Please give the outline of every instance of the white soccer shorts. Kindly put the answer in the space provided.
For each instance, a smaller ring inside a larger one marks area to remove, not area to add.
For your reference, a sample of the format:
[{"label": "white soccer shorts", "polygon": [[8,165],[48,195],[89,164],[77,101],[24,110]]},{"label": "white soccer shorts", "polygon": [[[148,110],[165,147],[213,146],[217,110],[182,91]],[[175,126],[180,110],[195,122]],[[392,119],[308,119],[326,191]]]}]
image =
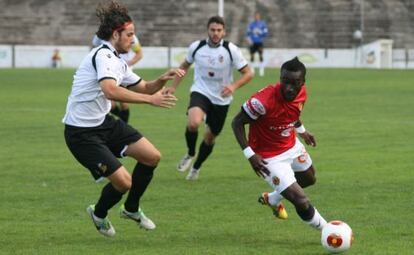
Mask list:
[{"label": "white soccer shorts", "polygon": [[293,184],[296,180],[294,173],[297,172],[306,171],[312,164],[312,160],[310,156],[307,152],[303,144],[296,137],[296,142],[294,147],[283,153],[274,157],[264,159],[268,163],[266,166],[270,172],[270,176],[267,176],[265,179],[273,189],[279,193],[283,192],[286,188]]}]

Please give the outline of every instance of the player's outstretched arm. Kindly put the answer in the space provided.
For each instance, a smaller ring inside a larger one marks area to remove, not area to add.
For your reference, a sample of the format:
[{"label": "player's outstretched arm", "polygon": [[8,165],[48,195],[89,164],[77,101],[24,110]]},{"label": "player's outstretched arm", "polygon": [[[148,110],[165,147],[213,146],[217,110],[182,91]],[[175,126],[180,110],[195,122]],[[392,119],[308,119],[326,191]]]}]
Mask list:
[{"label": "player's outstretched arm", "polygon": [[[100,85],[104,94],[107,99],[129,103],[141,104],[143,103],[166,108],[170,108],[174,106],[176,101],[176,97],[172,95],[167,95],[160,92],[151,95],[140,93],[135,92],[116,85],[116,81],[112,79],[105,79],[100,82]],[[133,87],[139,86],[143,80],[137,85]]]},{"label": "player's outstretched arm", "polygon": [[[164,93],[169,94],[174,94],[177,88],[181,82],[184,77],[183,75],[182,77],[176,76],[171,86],[166,88],[164,91]],[[182,62],[179,68],[187,72],[190,66],[192,65],[188,63],[188,62],[184,60],[184,62]]]},{"label": "player's outstretched arm", "polygon": [[151,81],[146,81],[142,80],[138,85],[128,88],[136,92],[147,94],[153,94],[157,92],[163,88],[167,81],[171,80],[177,77],[182,77],[185,75],[186,71],[182,69],[178,69],[174,68],[169,70],[160,76],[155,80]]},{"label": "player's outstretched arm", "polygon": [[316,145],[316,140],[314,136],[306,130],[304,126],[300,120],[298,120],[295,124],[295,129],[299,136],[304,140],[306,144],[315,147]]},{"label": "player's outstretched arm", "polygon": [[239,144],[242,149],[245,156],[248,160],[256,174],[257,175],[264,178],[270,174],[270,172],[266,166],[267,162],[263,160],[261,156],[255,153],[248,145],[246,137],[245,125],[253,122],[253,120],[247,116],[247,114],[241,111],[233,118],[232,125],[233,132]]}]

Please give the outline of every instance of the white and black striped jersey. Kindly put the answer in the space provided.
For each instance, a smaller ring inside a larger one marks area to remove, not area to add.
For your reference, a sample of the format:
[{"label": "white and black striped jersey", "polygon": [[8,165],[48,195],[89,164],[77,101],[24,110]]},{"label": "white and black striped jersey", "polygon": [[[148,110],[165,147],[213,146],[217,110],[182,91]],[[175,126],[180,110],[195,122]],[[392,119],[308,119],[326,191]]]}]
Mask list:
[{"label": "white and black striped jersey", "polygon": [[69,96],[65,115],[62,122],[68,125],[80,127],[94,127],[103,123],[106,114],[110,113],[111,103],[105,96],[102,90],[99,82],[105,79],[112,79],[116,81],[117,86],[121,86],[126,87],[138,84],[142,79],[134,73],[124,60],[120,58],[113,46],[108,41],[103,41],[103,44],[95,48],[85,57],[74,75],[73,83],[71,92]]},{"label": "white and black striped jersey", "polygon": [[222,105],[229,105],[234,97],[222,97],[221,93],[225,85],[230,85],[233,81],[233,68],[240,70],[249,64],[248,63],[237,46],[230,42],[222,40],[219,47],[214,48],[209,46],[206,40],[194,41],[189,47],[188,53],[186,59],[189,64],[195,63],[194,70],[194,80],[191,88],[191,92],[197,92],[206,96],[213,104]]}]

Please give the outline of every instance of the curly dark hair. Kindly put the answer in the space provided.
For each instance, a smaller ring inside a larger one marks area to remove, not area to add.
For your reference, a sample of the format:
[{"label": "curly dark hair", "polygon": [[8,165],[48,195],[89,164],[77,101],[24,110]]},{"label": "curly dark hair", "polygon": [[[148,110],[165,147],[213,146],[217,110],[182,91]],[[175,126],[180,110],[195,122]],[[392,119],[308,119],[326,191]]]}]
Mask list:
[{"label": "curly dark hair", "polygon": [[127,7],[113,0],[105,3],[99,3],[96,10],[96,14],[100,21],[100,25],[98,30],[96,34],[100,39],[106,40],[110,39],[114,30],[118,30],[118,32],[122,32],[124,30],[123,25],[128,22],[132,22],[132,20],[128,13]]}]

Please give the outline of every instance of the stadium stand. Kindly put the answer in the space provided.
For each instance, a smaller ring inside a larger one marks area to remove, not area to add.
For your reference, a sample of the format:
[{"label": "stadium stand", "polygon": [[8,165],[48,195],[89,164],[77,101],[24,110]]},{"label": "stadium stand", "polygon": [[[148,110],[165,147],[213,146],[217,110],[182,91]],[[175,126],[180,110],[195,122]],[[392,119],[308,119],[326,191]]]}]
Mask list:
[{"label": "stadium stand", "polygon": [[[225,0],[225,17],[227,24],[228,39],[242,46],[246,46],[244,40],[246,26],[256,10],[260,11],[269,26],[269,38],[266,43],[266,47],[281,48],[349,48],[357,44],[352,36],[355,30],[360,29],[360,14],[361,0],[302,0],[298,1],[280,0],[269,1],[261,0],[254,1],[244,0]],[[80,45],[89,45],[92,37],[96,30],[98,22],[94,14],[97,0],[27,0],[23,1],[3,0],[0,5],[0,44]],[[124,0],[137,24],[137,31],[143,46],[188,46],[189,42],[205,36],[205,19],[217,13],[217,0],[197,0],[193,1],[179,0]],[[369,42],[380,38],[393,39],[395,48],[414,48],[414,0],[364,0],[364,42]]]}]

